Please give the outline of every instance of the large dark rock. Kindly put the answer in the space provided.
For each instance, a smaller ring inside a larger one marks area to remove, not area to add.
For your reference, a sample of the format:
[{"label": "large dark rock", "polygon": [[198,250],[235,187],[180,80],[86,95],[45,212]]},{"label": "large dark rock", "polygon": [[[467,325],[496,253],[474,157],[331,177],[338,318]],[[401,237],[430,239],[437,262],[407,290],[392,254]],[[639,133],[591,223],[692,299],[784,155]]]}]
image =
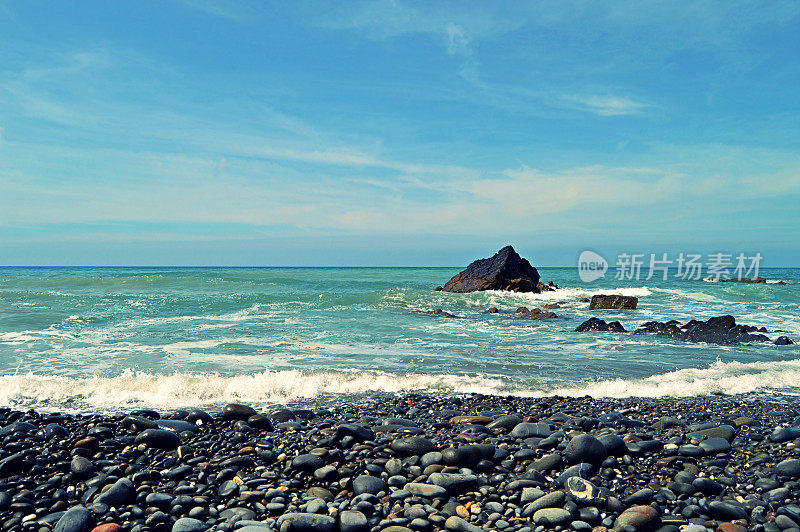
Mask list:
[{"label": "large dark rock", "polygon": [[463,271],[451,278],[443,287],[443,291],[463,293],[487,290],[506,290],[520,292],[541,292],[540,276],[537,270],[525,259],[521,258],[511,246],[506,246],[489,258],[474,261]]},{"label": "large dark rock", "polygon": [[633,296],[613,295],[600,294],[592,296],[590,303],[589,310],[606,310],[610,309],[615,310],[632,310],[637,308],[638,298]]},{"label": "large dark rock", "polygon": [[761,333],[767,330],[747,325],[737,325],[733,316],[726,315],[712,318],[705,321],[692,320],[681,326],[678,321],[660,322],[654,321],[645,323],[640,329],[636,330],[633,334],[643,334],[647,333],[693,342],[702,342],[718,344],[729,344],[753,342],[764,342],[770,340],[767,336]]}]

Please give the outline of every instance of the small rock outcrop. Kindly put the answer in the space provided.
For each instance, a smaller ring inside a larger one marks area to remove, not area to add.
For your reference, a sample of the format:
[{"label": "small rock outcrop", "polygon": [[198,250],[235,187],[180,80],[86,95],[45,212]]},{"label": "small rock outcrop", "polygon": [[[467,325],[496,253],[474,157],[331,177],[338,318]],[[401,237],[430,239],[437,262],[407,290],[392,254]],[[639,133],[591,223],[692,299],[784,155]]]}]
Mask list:
[{"label": "small rock outcrop", "polygon": [[769,337],[762,333],[767,332],[766,328],[746,325],[737,325],[733,316],[727,315],[711,318],[705,321],[691,320],[682,326],[678,321],[661,322],[653,321],[645,323],[640,329],[636,330],[633,334],[653,334],[693,342],[702,342],[718,344],[727,344],[770,341]]},{"label": "small rock outcrop", "polygon": [[474,261],[464,270],[452,278],[442,287],[443,291],[450,292],[464,293],[487,290],[503,290],[519,292],[539,292],[551,289],[541,283],[538,271],[527,260],[522,258],[511,246],[506,246],[491,257]]},{"label": "small rock outcrop", "polygon": [[[534,307],[533,309],[523,311],[521,312],[519,308],[516,313],[526,318],[539,320],[542,319],[549,319],[558,317],[555,313],[548,311],[543,311],[542,309]],[[526,307],[522,307],[523,309]]]},{"label": "small rock outcrop", "polygon": [[637,308],[638,298],[633,296],[613,295],[600,294],[592,296],[588,310],[633,310]]},{"label": "small rock outcrop", "polygon": [[[652,321],[644,323],[639,329],[635,330],[632,334],[650,334],[690,342],[701,342],[726,345],[733,344],[759,342],[771,342],[770,338],[763,333],[768,332],[766,328],[747,325],[736,324],[733,316],[728,315],[711,318],[705,321],[692,320],[682,325],[677,319],[664,322]],[[623,326],[618,322],[612,322],[608,323],[601,319],[593,317],[584,322],[575,329],[576,332],[598,331],[609,332],[626,332]],[[790,345],[794,342],[786,336],[780,336],[773,342],[777,345]]]},{"label": "small rock outcrop", "polygon": [[627,332],[618,320],[608,323],[603,320],[596,317],[592,317],[581,324],[574,330],[577,332],[598,331],[603,332]]}]

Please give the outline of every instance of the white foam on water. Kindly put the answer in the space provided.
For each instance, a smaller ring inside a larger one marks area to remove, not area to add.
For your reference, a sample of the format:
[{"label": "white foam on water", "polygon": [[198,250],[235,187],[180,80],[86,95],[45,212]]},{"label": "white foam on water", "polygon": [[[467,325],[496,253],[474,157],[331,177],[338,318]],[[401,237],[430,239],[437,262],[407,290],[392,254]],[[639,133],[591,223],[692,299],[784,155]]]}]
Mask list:
[{"label": "white foam on water", "polygon": [[523,292],[511,292],[496,290],[491,290],[483,292],[504,299],[511,298],[516,299],[520,299],[536,303],[543,301],[548,302],[575,299],[582,297],[591,297],[595,295],[608,294],[639,297],[646,297],[652,295],[652,291],[647,286],[642,287],[606,288],[601,289],[585,288],[562,288],[552,291],[539,293]]},{"label": "white foam on water", "polygon": [[136,407],[171,409],[190,406],[220,405],[230,402],[243,402],[255,405],[276,403],[316,397],[322,394],[357,394],[372,391],[397,392],[421,390],[457,393],[496,393],[503,385],[502,379],[453,375],[416,375],[400,376],[384,372],[342,371],[305,374],[297,370],[265,371],[253,374],[229,377],[212,374],[179,373],[164,375],[126,370],[117,377],[92,376],[84,378],[71,378],[30,374],[0,376],[0,405],[8,405],[82,411],[117,410]]},{"label": "white foam on water", "polygon": [[800,359],[792,360],[744,363],[735,361],[727,362],[717,361],[705,368],[689,368],[652,376],[640,379],[614,379],[552,389],[547,393],[568,396],[619,397],[680,397],[716,393],[731,394],[764,391],[797,391],[800,387]]},{"label": "white foam on water", "polygon": [[264,405],[312,398],[332,394],[357,394],[375,391],[394,393],[411,392],[427,392],[456,394],[475,393],[537,397],[549,395],[608,397],[678,397],[717,393],[730,394],[752,392],[797,392],[800,388],[800,359],[780,361],[744,363],[717,361],[708,367],[683,369],[639,379],[617,379],[563,385],[540,383],[528,386],[520,382],[512,382],[498,375],[479,376],[459,375],[398,375],[386,372],[350,370],[306,373],[296,370],[268,371],[236,376],[205,374],[177,373],[166,375],[127,370],[115,377],[92,376],[81,378],[24,374],[0,376],[0,405],[57,409],[68,411],[106,411],[145,407],[163,409],[197,406],[218,406],[230,402],[243,402],[254,405]]}]

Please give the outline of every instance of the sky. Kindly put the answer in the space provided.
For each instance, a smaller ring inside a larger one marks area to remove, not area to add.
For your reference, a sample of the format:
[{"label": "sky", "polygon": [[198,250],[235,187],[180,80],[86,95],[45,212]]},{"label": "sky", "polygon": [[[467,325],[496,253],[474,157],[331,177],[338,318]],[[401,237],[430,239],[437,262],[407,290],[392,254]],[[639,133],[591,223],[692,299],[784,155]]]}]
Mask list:
[{"label": "sky", "polygon": [[347,2],[0,0],[0,265],[279,265],[458,266],[512,244],[536,266],[572,266],[585,248],[603,253],[761,252],[764,267],[800,265],[800,2],[597,2],[351,1]]}]

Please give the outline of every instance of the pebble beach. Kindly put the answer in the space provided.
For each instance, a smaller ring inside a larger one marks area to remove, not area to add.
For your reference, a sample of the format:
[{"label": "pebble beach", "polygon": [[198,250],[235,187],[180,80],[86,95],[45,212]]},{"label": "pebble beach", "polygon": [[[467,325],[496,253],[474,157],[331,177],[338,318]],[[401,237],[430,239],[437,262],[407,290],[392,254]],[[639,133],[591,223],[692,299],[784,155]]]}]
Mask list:
[{"label": "pebble beach", "polygon": [[244,404],[228,404],[219,410],[135,411],[94,415],[0,409],[0,529],[11,532],[218,531],[422,532],[434,530],[575,531],[791,531],[800,526],[800,401],[795,396],[754,394],[647,399],[540,398],[482,395],[391,394],[379,393],[327,403],[254,409]]}]

